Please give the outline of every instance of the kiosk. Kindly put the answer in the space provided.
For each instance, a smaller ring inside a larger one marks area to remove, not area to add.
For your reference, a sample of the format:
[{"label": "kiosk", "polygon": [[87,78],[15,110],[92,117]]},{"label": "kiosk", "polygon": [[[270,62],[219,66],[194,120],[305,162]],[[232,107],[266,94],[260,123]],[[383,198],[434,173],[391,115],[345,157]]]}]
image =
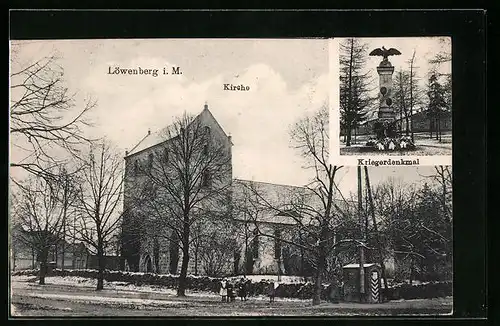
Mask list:
[{"label": "kiosk", "polygon": [[365,283],[364,281],[364,292],[360,287],[360,264],[350,264],[343,266],[344,286],[344,301],[351,302],[357,302],[376,303],[381,302],[381,268],[379,264],[373,263],[365,263],[364,266]]}]

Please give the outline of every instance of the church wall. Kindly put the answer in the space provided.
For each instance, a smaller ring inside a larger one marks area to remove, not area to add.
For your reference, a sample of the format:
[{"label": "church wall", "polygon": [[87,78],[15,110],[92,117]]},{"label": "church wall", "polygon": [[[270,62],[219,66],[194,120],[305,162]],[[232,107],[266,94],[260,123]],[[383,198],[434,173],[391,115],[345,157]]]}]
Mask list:
[{"label": "church wall", "polygon": [[[135,161],[139,161],[139,166],[146,166],[150,153],[154,153],[166,145],[155,145],[125,158],[126,171],[126,175],[124,187],[125,194],[124,203],[124,208],[130,207],[134,201],[134,197],[139,197],[141,191],[147,183],[146,176],[140,173],[136,174],[134,168]],[[208,110],[203,110],[201,114],[196,117],[200,121],[201,125],[210,127],[210,131],[211,139],[216,142],[222,143],[229,156],[229,159],[225,175],[220,175],[215,178],[218,182],[229,183],[232,181],[231,143],[230,139],[221,128]],[[128,255],[136,251],[139,256],[139,270],[144,272],[147,268],[147,259],[148,255],[153,259],[153,247],[151,243],[152,234],[151,230],[141,230],[145,234],[137,235],[137,240],[135,245],[129,246]],[[170,269],[170,259],[169,240],[163,239],[161,245],[159,263],[154,265],[154,270],[158,270],[162,273],[168,273]],[[147,214],[139,208],[134,208],[129,214],[128,220],[136,221],[128,226],[129,231],[148,218]],[[195,268],[194,253],[191,248],[188,273],[195,273]],[[182,260],[182,249],[179,247],[179,259],[176,272],[180,272]],[[202,273],[203,269],[200,257],[198,260],[198,274]],[[124,245],[124,256],[127,256],[127,249]],[[202,206],[208,203],[201,203]]]}]

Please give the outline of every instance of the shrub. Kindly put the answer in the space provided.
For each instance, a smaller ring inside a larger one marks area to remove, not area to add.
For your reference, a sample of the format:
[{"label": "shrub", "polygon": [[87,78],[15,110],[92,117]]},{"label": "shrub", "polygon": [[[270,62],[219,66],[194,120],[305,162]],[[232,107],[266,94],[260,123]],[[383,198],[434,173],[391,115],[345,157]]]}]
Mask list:
[{"label": "shrub", "polygon": [[443,297],[450,296],[452,295],[452,282],[434,282],[417,285],[401,284],[392,288],[387,289],[383,289],[384,296],[389,300],[394,300],[403,299],[407,300],[412,299],[423,299]]}]

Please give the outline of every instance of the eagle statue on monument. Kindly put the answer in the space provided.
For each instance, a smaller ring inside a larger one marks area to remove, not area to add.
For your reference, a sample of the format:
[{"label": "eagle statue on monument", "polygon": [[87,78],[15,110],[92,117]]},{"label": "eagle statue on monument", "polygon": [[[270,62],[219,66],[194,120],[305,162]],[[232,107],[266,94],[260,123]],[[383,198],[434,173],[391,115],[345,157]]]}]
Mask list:
[{"label": "eagle statue on monument", "polygon": [[369,55],[372,56],[381,56],[383,57],[383,61],[388,61],[388,57],[394,55],[401,55],[401,52],[398,50],[394,48],[392,48],[386,49],[383,45],[382,48],[377,48],[370,52]]}]

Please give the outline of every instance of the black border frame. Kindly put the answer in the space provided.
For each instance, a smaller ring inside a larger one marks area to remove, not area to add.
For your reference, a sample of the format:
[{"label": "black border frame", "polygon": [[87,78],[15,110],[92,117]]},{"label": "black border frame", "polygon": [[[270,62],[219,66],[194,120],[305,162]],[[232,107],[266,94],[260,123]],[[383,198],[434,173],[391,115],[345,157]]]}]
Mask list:
[{"label": "black border frame", "polygon": [[[226,38],[299,38],[356,37],[451,36],[453,51],[453,91],[454,113],[453,117],[454,227],[454,317],[416,317],[436,322],[453,319],[485,318],[487,313],[486,232],[486,43],[486,14],[485,10],[390,10],[386,11],[278,10],[209,11],[205,10],[173,11],[126,10],[122,11],[90,10],[13,10],[9,12],[9,39],[72,39],[95,38],[189,38],[201,37]],[[413,324],[407,317],[397,317],[393,322]],[[384,325],[388,322],[383,316],[369,322]],[[77,323],[100,318],[79,318],[70,320]],[[281,318],[265,317],[251,319],[265,321]],[[471,325],[473,320],[462,320],[465,325]],[[306,318],[319,322],[323,318]],[[336,321],[341,324],[350,317]],[[301,322],[296,317],[292,322]],[[208,318],[213,321],[221,318]],[[130,318],[134,322],[140,319]]]}]

